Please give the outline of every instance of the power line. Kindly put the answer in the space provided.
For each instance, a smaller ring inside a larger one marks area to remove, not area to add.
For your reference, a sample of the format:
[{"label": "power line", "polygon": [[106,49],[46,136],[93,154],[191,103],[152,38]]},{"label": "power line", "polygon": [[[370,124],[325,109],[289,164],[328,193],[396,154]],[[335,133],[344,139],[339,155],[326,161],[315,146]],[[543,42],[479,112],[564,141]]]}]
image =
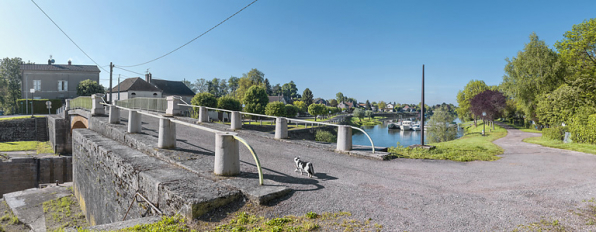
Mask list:
[{"label": "power line", "polygon": [[224,20],[219,23],[203,33],[186,43],[179,47],[163,55],[156,58],[143,63],[133,65],[123,66],[119,66],[122,67],[133,67],[143,65],[157,60],[169,55],[174,52],[175,52],[180,49],[193,42],[214,29],[227,21],[253,4],[259,0],[254,0],[254,1],[244,7]]},{"label": "power line", "polygon": [[44,15],[62,32],[78,49],[82,52],[99,67],[105,71],[108,72],[108,71],[101,66],[93,59],[76,43],[64,32],[61,28],[39,5],[33,0],[31,0]]},{"label": "power line", "polygon": [[137,72],[126,69],[123,68],[118,66],[113,66],[116,68],[129,72],[137,74],[143,76],[144,74]]}]

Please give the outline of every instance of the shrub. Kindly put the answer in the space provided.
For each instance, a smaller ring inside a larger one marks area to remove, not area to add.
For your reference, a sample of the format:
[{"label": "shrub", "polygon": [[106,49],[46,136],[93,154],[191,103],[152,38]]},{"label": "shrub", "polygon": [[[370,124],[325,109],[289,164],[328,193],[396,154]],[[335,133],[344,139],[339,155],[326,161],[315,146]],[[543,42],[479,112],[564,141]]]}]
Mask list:
[{"label": "shrub", "polygon": [[262,114],[265,112],[265,108],[269,102],[265,87],[255,85],[250,87],[244,95],[243,102],[245,105],[244,111],[246,112],[258,114]]},{"label": "shrub", "polygon": [[315,135],[315,140],[318,141],[331,143],[335,143],[337,141],[337,137],[335,135],[328,131],[318,130]]},{"label": "shrub", "polygon": [[297,116],[299,110],[298,107],[294,106],[295,105],[287,104],[289,105],[285,105],[285,110],[286,114],[285,117],[292,118]]},{"label": "shrub", "polygon": [[266,105],[265,112],[266,115],[275,116],[281,117],[286,116],[286,112],[284,103],[280,102],[271,102]]},{"label": "shrub", "polygon": [[[202,93],[199,93],[194,96],[191,101],[191,104],[194,105],[210,107],[214,108],[217,107],[217,100],[213,94],[206,92]],[[194,116],[198,117],[199,109],[200,108],[193,108]]]},{"label": "shrub", "polygon": [[551,128],[544,128],[542,131],[543,137],[549,139],[553,140],[557,140],[561,141],[564,139],[564,135],[567,130],[567,128],[565,127],[553,127]]},{"label": "shrub", "polygon": [[579,112],[574,118],[574,119],[570,126],[570,131],[572,134],[572,140],[575,142],[583,143],[596,144],[596,114],[592,114],[586,117]]}]

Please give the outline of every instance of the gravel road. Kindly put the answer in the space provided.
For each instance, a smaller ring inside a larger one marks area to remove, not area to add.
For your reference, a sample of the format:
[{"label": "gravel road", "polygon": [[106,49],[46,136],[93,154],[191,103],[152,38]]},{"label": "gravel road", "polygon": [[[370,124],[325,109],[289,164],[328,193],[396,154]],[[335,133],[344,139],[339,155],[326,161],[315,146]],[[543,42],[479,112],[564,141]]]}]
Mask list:
[{"label": "gravel road", "polygon": [[[596,198],[596,155],[550,148],[521,142],[523,138],[539,135],[509,128],[507,136],[493,142],[506,150],[499,160],[490,162],[480,161],[462,163],[449,161],[402,159],[382,161],[353,157],[324,150],[271,139],[242,130],[239,134],[250,143],[259,155],[266,179],[272,179],[285,184],[294,190],[290,196],[272,205],[268,216],[301,215],[311,211],[319,213],[326,212],[348,211],[361,220],[370,219],[384,226],[383,231],[511,231],[521,224],[526,224],[547,220],[558,220],[570,230],[596,230],[596,226],[587,226],[583,220],[571,212],[582,205],[582,200]],[[213,134],[178,125],[177,136],[179,149],[199,149],[211,153],[214,143]],[[294,172],[293,158],[297,156],[313,163],[317,174],[311,179]],[[246,149],[241,149],[242,171],[256,173],[253,159]],[[144,119],[147,134],[156,133],[157,120]]]}]

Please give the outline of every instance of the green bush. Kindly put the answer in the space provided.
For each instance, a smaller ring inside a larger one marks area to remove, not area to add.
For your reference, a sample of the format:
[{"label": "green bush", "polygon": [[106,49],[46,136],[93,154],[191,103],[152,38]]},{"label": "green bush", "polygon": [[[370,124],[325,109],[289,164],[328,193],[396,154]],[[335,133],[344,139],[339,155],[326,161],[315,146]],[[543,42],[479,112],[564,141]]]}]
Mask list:
[{"label": "green bush", "polygon": [[318,141],[331,143],[335,143],[337,141],[337,137],[335,135],[328,131],[318,130],[315,135],[315,140]]},{"label": "green bush", "polygon": [[292,118],[296,117],[299,111],[298,107],[295,106],[290,104],[286,104],[288,105],[285,105],[285,110],[286,114],[285,117]]},{"label": "green bush", "polygon": [[[55,114],[57,109],[63,106],[63,100],[59,99],[33,99],[35,100],[27,99],[18,99],[17,102],[17,106],[19,107],[15,113],[22,114],[27,114],[25,113],[31,114],[31,102],[33,102],[34,115],[35,114],[48,114],[48,110],[46,105],[46,101],[50,101],[52,103],[51,114]],[[28,103],[28,107],[29,108],[25,109],[25,104]]]},{"label": "green bush", "polygon": [[573,142],[585,143],[592,144],[596,144],[596,114],[592,114],[587,117],[587,119],[584,119],[581,114],[577,114],[574,119],[570,127],[570,131],[572,134],[572,138]]},{"label": "green bush", "polygon": [[265,109],[265,113],[266,115],[275,116],[281,117],[286,116],[285,104],[282,102],[270,102],[266,105]]},{"label": "green bush", "polygon": [[565,127],[554,127],[550,128],[544,128],[542,131],[543,137],[548,139],[561,141],[564,139],[564,135],[566,131],[567,133],[567,128]]}]

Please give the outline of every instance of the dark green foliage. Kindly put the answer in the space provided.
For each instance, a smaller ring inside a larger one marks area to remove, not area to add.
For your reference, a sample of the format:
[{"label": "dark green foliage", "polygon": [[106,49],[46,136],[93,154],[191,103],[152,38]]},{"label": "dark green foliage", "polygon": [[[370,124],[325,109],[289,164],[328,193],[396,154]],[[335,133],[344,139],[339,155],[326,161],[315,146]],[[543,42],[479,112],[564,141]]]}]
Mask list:
[{"label": "dark green foliage", "polygon": [[217,108],[230,110],[235,111],[241,111],[242,109],[242,107],[241,102],[232,97],[226,96],[223,97],[219,98],[217,101]]},{"label": "dark green foliage", "polygon": [[557,126],[559,127],[546,128],[542,129],[542,136],[545,138],[553,140],[557,140],[561,141],[564,139],[564,135],[567,130],[567,127],[561,127]]},{"label": "dark green foliage", "polygon": [[271,102],[269,103],[268,103],[265,109],[265,113],[266,115],[275,116],[281,117],[286,116],[285,105],[284,103],[280,102]]},{"label": "dark green foliage", "polygon": [[17,107],[16,103],[17,99],[21,97],[21,82],[22,74],[20,69],[20,65],[22,62],[21,58],[5,58],[0,61],[0,110],[4,110],[4,114],[11,114],[15,113]]},{"label": "dark green foliage", "polygon": [[[33,102],[34,115],[35,114],[48,114],[48,110],[46,105],[46,101],[48,101],[52,102],[52,107],[50,113],[55,114],[57,109],[63,106],[63,100],[59,99],[34,99],[33,101],[30,99],[18,99],[17,102],[17,110],[15,113],[21,114],[25,114],[27,111],[29,115],[30,113],[31,115],[31,103]],[[25,109],[25,105],[28,101],[28,109]]]},{"label": "dark green foliage", "polygon": [[309,106],[312,104],[313,104],[313,96],[314,98],[312,91],[308,88],[306,88],[303,92],[302,100]]},{"label": "dark green foliage", "polygon": [[244,111],[251,113],[262,114],[265,112],[265,108],[269,101],[266,91],[265,87],[254,85],[253,84],[246,92],[243,99],[245,106]]},{"label": "dark green foliage", "polygon": [[286,114],[285,117],[291,118],[296,116],[299,110],[298,107],[294,106],[295,105],[287,104],[289,105],[285,105],[285,110]]},{"label": "dark green foliage", "polygon": [[97,93],[104,93],[105,91],[104,87],[97,82],[89,79],[83,81],[81,81],[77,87],[77,95],[80,96],[90,96]]},{"label": "dark green foliage", "polygon": [[331,143],[335,143],[337,141],[337,137],[335,135],[328,131],[321,130],[317,130],[315,136],[315,140],[318,141]]},{"label": "dark green foliage", "polygon": [[[203,92],[197,94],[192,98],[191,103],[193,105],[203,106],[215,108],[217,107],[217,100],[213,94],[207,92]],[[194,113],[193,117],[197,118],[199,114],[199,108],[193,108]]]}]

